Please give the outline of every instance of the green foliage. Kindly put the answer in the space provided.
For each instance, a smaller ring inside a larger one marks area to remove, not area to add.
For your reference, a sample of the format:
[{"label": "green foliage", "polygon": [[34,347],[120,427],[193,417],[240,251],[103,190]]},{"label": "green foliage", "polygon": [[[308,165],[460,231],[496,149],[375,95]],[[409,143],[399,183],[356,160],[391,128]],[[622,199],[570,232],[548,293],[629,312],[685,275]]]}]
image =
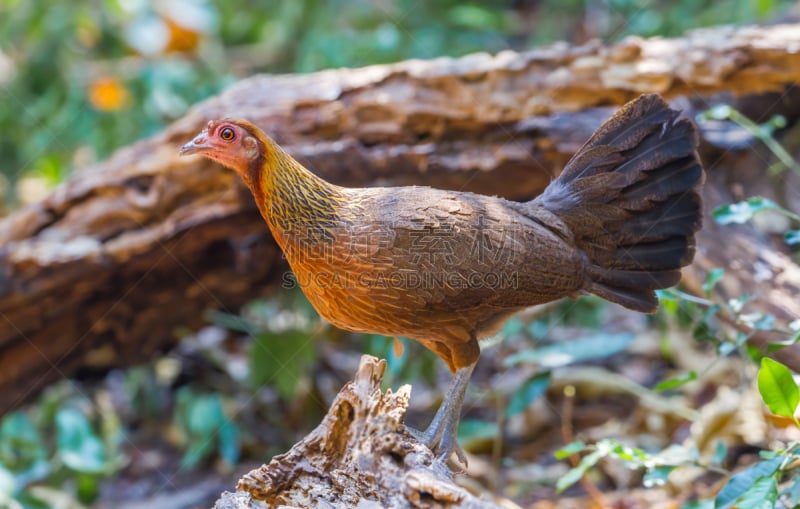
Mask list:
[{"label": "green foliage", "polygon": [[774,116],[761,125],[754,122],[740,112],[728,105],[722,104],[714,107],[702,113],[697,118],[701,121],[706,119],[719,120],[729,120],[736,123],[762,142],[771,150],[778,160],[778,163],[769,169],[768,173],[777,174],[788,168],[800,174],[800,165],[773,136],[775,130],[786,127],[786,119],[780,115]]},{"label": "green foliage", "polygon": [[298,382],[316,357],[313,339],[307,331],[294,329],[288,331],[272,333],[262,333],[255,335],[249,358],[250,364],[251,383],[254,387],[273,382],[282,397],[288,399],[294,396]]},{"label": "green foliage", "polygon": [[579,481],[582,477],[604,457],[603,451],[599,450],[594,450],[582,458],[578,465],[574,467],[558,480],[556,484],[556,492],[560,493]]},{"label": "green foliage", "polygon": [[100,474],[107,468],[104,445],[85,415],[76,409],[67,407],[59,410],[56,415],[57,444],[58,456],[65,466],[77,472],[92,474]]},{"label": "green foliage", "polygon": [[0,3],[0,130],[0,178],[4,175],[12,182],[24,175],[35,175],[52,185],[63,179],[76,166],[83,166],[140,137],[151,134],[185,113],[190,105],[214,93],[243,76],[257,72],[306,72],[342,66],[360,66],[383,62],[506,49],[513,19],[504,2],[468,5],[453,0],[432,3],[403,0],[382,3],[306,0],[291,2],[269,0],[220,2],[177,0],[162,3],[91,0],[28,2],[10,0]]},{"label": "green foliage", "polygon": [[315,362],[317,350],[314,343],[314,334],[322,329],[319,319],[300,290],[286,293],[283,298],[272,301],[254,301],[245,308],[241,316],[217,311],[209,313],[209,319],[218,325],[250,336],[252,340],[248,357],[249,363],[249,379],[252,387],[257,389],[265,385],[273,385],[285,400],[291,400],[294,396],[301,380],[308,377],[310,367]]},{"label": "green foliage", "polygon": [[[774,451],[762,451],[761,460],[733,475],[728,474],[729,479],[713,500],[697,501],[685,507],[711,507],[715,509],[746,508],[753,509],[758,508],[795,507],[800,499],[800,471],[800,445],[796,442]],[[727,447],[720,441],[710,462],[706,464],[700,460],[697,450],[692,447],[673,446],[654,454],[624,445],[614,439],[606,439],[590,445],[580,442],[572,442],[555,453],[556,459],[564,459],[577,454],[584,454],[579,463],[557,481],[557,490],[562,491],[577,482],[602,459],[609,458],[624,462],[629,468],[644,469],[643,485],[648,486],[663,485],[672,471],[680,467],[693,466],[725,472],[720,466],[727,453]],[[800,423],[795,415],[800,403],[800,391],[789,369],[781,363],[764,357],[758,375],[758,386],[765,405],[775,414],[792,420],[799,429]],[[795,480],[788,484],[782,482],[786,476],[794,476]]]},{"label": "green foliage", "polygon": [[775,211],[784,215],[796,221],[800,221],[800,216],[780,206],[773,201],[762,197],[752,197],[740,202],[721,206],[712,211],[712,215],[718,223],[724,225],[734,223],[741,224],[750,221],[757,213],[769,210]]},{"label": "green foliage", "polygon": [[728,509],[735,506],[740,509],[762,507],[768,508],[775,507],[775,502],[778,494],[776,480],[773,476],[777,473],[785,459],[783,456],[778,456],[759,462],[731,477],[715,498],[714,509]]},{"label": "green foliage", "polygon": [[11,0],[0,3],[0,58],[6,65],[0,65],[0,151],[0,172],[13,180],[25,174],[38,175],[53,185],[68,175],[74,165],[84,165],[107,155],[115,148],[155,131],[171,120],[184,113],[190,104],[220,89],[232,76],[228,73],[218,73],[211,62],[165,54],[153,59],[131,55],[132,47],[125,35],[138,17],[146,13],[121,9],[117,0],[77,0],[69,2],[30,2]]},{"label": "green foliage", "polygon": [[466,418],[461,421],[458,428],[458,441],[467,451],[476,448],[477,444],[489,442],[496,440],[499,435],[499,428],[497,422],[480,419],[474,419]]},{"label": "green foliage", "polygon": [[703,284],[702,288],[707,297],[709,297],[714,287],[721,281],[724,276],[725,272],[725,268],[718,267],[710,270],[706,280]]},{"label": "green foliage", "polygon": [[512,394],[507,407],[505,416],[508,418],[520,413],[545,394],[550,382],[550,372],[538,373],[528,379]]},{"label": "green foliage", "polygon": [[181,462],[181,468],[186,469],[194,468],[201,461],[209,457],[215,452],[230,465],[235,465],[239,457],[239,429],[225,413],[221,397],[217,394],[198,394],[188,387],[184,387],[179,390],[176,397],[176,410],[174,416],[176,427],[182,432],[184,443],[187,449]]},{"label": "green foliage", "polygon": [[654,386],[653,390],[658,392],[670,390],[678,388],[697,379],[698,375],[695,371],[689,371],[688,373],[672,378],[660,382]]},{"label": "green foliage", "polygon": [[[758,312],[745,312],[750,297],[745,294],[722,303],[714,300],[714,289],[726,276],[723,268],[711,269],[702,287],[706,298],[699,298],[676,289],[660,290],[659,296],[666,310],[674,316],[697,316],[692,329],[695,339],[714,343],[720,356],[736,352],[761,362],[758,378],[758,387],[764,403],[774,414],[790,419],[800,428],[796,414],[800,400],[800,390],[787,367],[767,357],[746,343],[751,335],[759,331],[779,332],[787,336],[787,340],[775,342],[768,347],[770,351],[800,342],[800,320],[790,323],[788,329],[779,327],[775,315]],[[714,509],[795,507],[800,499],[800,486],[797,480],[787,484],[782,481],[788,475],[799,477],[797,471],[800,448],[796,442],[784,448],[762,452],[763,459],[730,477],[715,498],[688,503],[685,507]],[[637,449],[628,449],[613,441],[605,440],[593,445],[571,444],[556,455],[560,458],[579,453],[585,453],[580,463],[559,480],[558,487],[562,490],[576,482],[603,458],[616,458],[631,467],[645,469],[643,481],[646,486],[663,484],[674,469],[684,466],[700,467],[719,472],[726,472],[720,467],[728,449],[720,442],[710,464],[700,463],[696,451],[675,446],[654,455]],[[777,117],[762,125],[757,125],[730,107],[719,106],[699,117],[734,121],[760,139],[773,151],[783,168],[800,171],[800,167],[772,136],[774,130],[785,126],[785,120]],[[752,197],[743,201],[719,207],[711,214],[720,225],[747,223],[757,214],[767,211],[783,214],[793,221],[800,221],[800,216],[763,197]],[[705,374],[692,371],[661,382],[653,389],[659,391],[678,388]],[[715,322],[721,314],[743,326],[731,336]],[[784,237],[788,245],[798,243],[796,230],[789,230]]]},{"label": "green foliage", "polygon": [[36,472],[41,470],[41,463],[47,454],[40,434],[29,417],[21,412],[13,412],[4,418],[0,424],[0,461],[5,467],[17,472],[17,476],[29,477],[33,480],[38,477]]},{"label": "green foliage", "polygon": [[548,327],[552,327],[554,324],[565,325],[576,325],[582,327],[594,329],[600,328],[603,322],[609,303],[603,299],[594,295],[588,295],[580,298],[574,301],[564,301],[558,305],[555,313],[550,314]]},{"label": "green foliage", "polygon": [[[503,367],[512,368],[523,365],[534,365],[545,370],[536,372],[505,390],[503,396],[507,402],[504,417],[509,418],[523,411],[545,394],[549,386],[551,377],[550,369],[561,367],[566,365],[602,359],[612,356],[624,350],[634,338],[633,333],[615,333],[595,332],[580,336],[570,341],[560,341],[544,344],[538,341],[542,341],[553,326],[569,321],[576,322],[585,327],[588,322],[591,328],[601,328],[599,310],[605,309],[605,303],[595,299],[581,299],[568,306],[557,306],[553,312],[527,324],[518,318],[510,319],[504,326],[500,336],[507,338],[518,335],[537,342],[535,346],[507,356],[503,360]],[[575,313],[574,308],[578,308],[586,314]]]},{"label": "green foliage", "polygon": [[51,497],[87,503],[97,498],[101,479],[117,472],[125,462],[119,447],[117,431],[113,426],[104,425],[110,417],[89,411],[86,406],[70,399],[62,400],[43,398],[42,402],[29,413],[18,411],[6,415],[0,422],[0,507],[19,508],[53,507]]},{"label": "green foliage", "polygon": [[[714,343],[720,355],[729,355],[734,352],[747,353],[746,348],[747,342],[752,335],[759,331],[775,331],[786,335],[786,341],[774,341],[767,347],[770,352],[800,342],[800,332],[790,324],[788,329],[776,327],[776,318],[773,314],[758,312],[745,313],[745,308],[750,296],[745,294],[737,298],[730,299],[727,303],[717,303],[711,300],[699,298],[676,289],[659,290],[659,297],[663,302],[680,303],[679,307],[669,306],[673,315],[695,316],[692,332],[695,340]],[[745,327],[750,332],[738,331],[732,336],[716,322],[718,314],[723,314]],[[754,360],[759,360],[761,355],[756,355]],[[710,286],[707,279],[705,286]]]},{"label": "green foliage", "polygon": [[[410,58],[457,56],[480,51],[497,52],[508,48],[520,50],[556,40],[592,37],[615,40],[631,35],[677,35],[693,27],[731,23],[747,23],[771,17],[793,3],[789,0],[724,0],[699,4],[685,0],[673,0],[645,5],[639,0],[581,1],[545,0],[534,8],[505,0],[479,2],[394,0],[380,2],[333,0],[233,0],[186,0],[123,2],[116,0],[74,0],[70,2],[7,0],[0,2],[0,135],[0,173],[13,183],[19,176],[34,175],[53,185],[73,171],[107,155],[116,148],[153,133],[186,112],[188,107],[240,78],[257,72],[286,73],[393,62]],[[717,117],[730,112],[718,110]]]},{"label": "green foliage", "polygon": [[557,491],[562,492],[577,482],[592,468],[600,461],[606,458],[611,458],[624,462],[627,467],[634,469],[640,468],[645,470],[645,485],[649,487],[663,484],[668,474],[677,467],[683,465],[696,465],[698,461],[698,451],[694,448],[674,445],[658,453],[650,454],[641,449],[626,445],[614,439],[603,439],[594,444],[588,445],[580,441],[571,443],[557,451],[554,456],[558,459],[564,459],[576,454],[585,453],[578,465],[570,470],[557,481]]},{"label": "green foliage", "polygon": [[764,402],[771,412],[777,415],[791,419],[800,427],[800,423],[796,419],[795,415],[800,399],[800,392],[789,369],[778,361],[765,357],[761,360],[761,367],[758,374],[758,388]]},{"label": "green foliage", "polygon": [[[699,467],[724,472],[719,465],[725,453],[715,454],[710,463],[702,463],[696,448],[674,445],[658,453],[650,453],[638,448],[630,447],[612,439],[605,439],[591,445],[580,442],[571,443],[555,453],[556,459],[563,459],[578,454],[584,454],[577,466],[571,469],[557,481],[557,488],[560,493],[577,482],[602,460],[608,458],[623,462],[628,468],[644,470],[643,484],[647,487],[659,486],[665,484],[670,473],[680,467]],[[795,474],[796,464],[800,457],[800,449],[794,444],[788,448],[763,454],[763,459],[730,477],[714,499],[689,503],[684,507],[696,507],[720,509],[741,508],[757,508],[794,507],[798,489],[796,481],[788,485],[780,484],[785,476]],[[789,499],[789,505],[779,505],[779,499]],[[726,450],[723,446],[717,450]]]},{"label": "green foliage", "polygon": [[[581,0],[542,0],[530,15],[534,18],[535,28],[529,35],[528,43],[539,43],[568,38],[578,30],[584,31],[585,36],[614,40],[630,35],[649,36],[678,36],[689,29],[705,26],[724,24],[751,24],[772,16],[791,2],[784,0],[759,0],[755,1],[721,0],[714,1],[674,0],[647,2],[640,0],[611,0],[604,2]],[[576,17],[576,12],[582,9],[586,13],[583,19]]]},{"label": "green foliage", "polygon": [[602,332],[598,332],[593,334],[577,338],[568,342],[559,342],[523,351],[507,357],[504,361],[504,365],[508,367],[524,363],[535,363],[541,366],[552,368],[569,364],[608,357],[624,350],[634,338],[634,333],[624,333],[614,334]]}]

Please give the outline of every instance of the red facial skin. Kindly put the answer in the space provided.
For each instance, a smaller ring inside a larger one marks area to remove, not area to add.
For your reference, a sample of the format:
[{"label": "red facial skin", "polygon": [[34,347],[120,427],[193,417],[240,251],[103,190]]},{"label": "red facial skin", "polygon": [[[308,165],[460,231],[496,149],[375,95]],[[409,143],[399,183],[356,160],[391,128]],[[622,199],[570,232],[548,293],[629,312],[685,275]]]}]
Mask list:
[{"label": "red facial skin", "polygon": [[180,149],[180,155],[199,154],[216,161],[240,174],[244,174],[253,160],[258,157],[258,142],[248,130],[234,122],[224,120],[222,121],[210,121],[205,129],[192,140]]}]

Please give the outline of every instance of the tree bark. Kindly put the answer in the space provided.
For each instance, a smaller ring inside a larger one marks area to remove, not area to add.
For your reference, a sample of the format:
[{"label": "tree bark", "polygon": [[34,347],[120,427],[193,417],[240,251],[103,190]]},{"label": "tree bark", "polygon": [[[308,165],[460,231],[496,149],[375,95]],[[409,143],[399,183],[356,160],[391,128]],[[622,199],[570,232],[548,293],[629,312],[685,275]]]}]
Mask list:
[{"label": "tree bark", "polygon": [[[48,383],[80,368],[103,369],[140,362],[175,343],[174,328],[200,326],[207,308],[237,310],[244,302],[273,290],[286,267],[244,187],[234,175],[200,158],[178,159],[176,150],[214,117],[245,117],[264,128],[295,157],[323,177],[342,185],[424,185],[473,191],[521,200],[536,196],[615,107],[643,92],[660,92],[690,115],[720,100],[732,102],[759,119],[781,112],[793,127],[800,116],[798,93],[792,86],[800,77],[800,25],[759,28],[719,28],[690,32],[682,39],[627,39],[611,46],[558,44],[524,53],[483,54],[292,76],[258,76],[242,81],[225,92],[198,105],[162,133],[122,149],[107,160],[78,173],[43,201],[18,211],[0,222],[0,345],[0,414],[17,406]],[[781,324],[800,315],[800,274],[783,243],[753,226],[721,227],[708,217],[698,239],[698,257],[684,279],[697,292],[708,270],[722,265],[734,271],[717,290],[723,298],[751,292],[751,307],[774,313]],[[709,176],[705,191],[706,209],[759,192],[798,209],[789,185],[771,187],[765,173],[772,156],[729,124],[703,126],[702,154]],[[785,129],[780,140],[797,149],[797,128]],[[800,362],[792,350],[781,351],[785,361],[800,371]],[[787,183],[797,185],[798,175],[783,173]]]},{"label": "tree bark", "polygon": [[223,493],[214,508],[237,508],[264,507],[250,502],[261,501],[272,507],[330,508],[335,507],[369,507],[460,509],[475,508],[500,509],[499,505],[484,499],[479,499],[454,483],[452,474],[444,464],[434,461],[433,453],[409,434],[403,423],[411,390],[407,384],[394,392],[381,393],[381,384],[387,361],[364,355],[353,381],[345,385],[333,402],[321,424],[288,452],[273,458],[270,463],[248,473],[238,483],[236,493]]}]

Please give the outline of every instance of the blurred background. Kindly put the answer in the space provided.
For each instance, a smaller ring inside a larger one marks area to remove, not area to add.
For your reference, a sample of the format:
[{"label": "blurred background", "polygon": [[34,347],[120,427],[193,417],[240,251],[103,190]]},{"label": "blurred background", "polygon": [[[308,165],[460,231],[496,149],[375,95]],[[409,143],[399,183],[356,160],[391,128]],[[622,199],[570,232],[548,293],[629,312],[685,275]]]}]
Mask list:
[{"label": "blurred background", "polygon": [[[484,51],[522,50],[559,40],[581,43],[597,38],[610,43],[628,36],[677,36],[692,28],[724,24],[771,23],[800,13],[797,2],[788,0],[513,0],[498,1],[352,0],[74,0],[68,1],[0,0],[0,216],[43,197],[61,182],[125,145],[154,133],[183,115],[193,104],[254,73],[305,73],[327,68],[350,67]],[[355,369],[361,351],[389,359],[388,385],[414,382],[411,415],[428,419],[448,379],[442,363],[414,342],[397,349],[384,337],[349,334],[324,326],[300,293],[287,291],[271,299],[253,302],[238,314],[210,312],[206,329],[164,332],[184,338],[176,350],[146,366],[110,373],[102,380],[58,383],[27,408],[0,420],[0,508],[205,507],[242,474],[290,446],[318,423],[330,400]],[[564,347],[573,362],[605,359],[625,349],[636,335],[649,341],[651,354],[678,342],[703,311],[690,302],[667,298],[656,317],[628,314],[591,297],[509,321],[502,333],[505,350],[522,352],[516,359],[489,352],[481,365],[513,367],[565,355]],[[468,451],[485,455],[471,476],[493,491],[525,503],[550,494],[556,478],[566,471],[536,464],[553,443],[527,443],[507,457],[496,440],[506,422],[512,422],[547,389],[548,373],[509,369],[492,392],[481,395],[462,424],[460,441]],[[632,412],[625,401],[602,399],[584,417],[604,425],[610,414]],[[643,374],[665,367],[651,358],[620,357],[599,361]],[[529,345],[546,339],[554,343],[532,355]],[[667,447],[668,441],[644,437],[656,447]],[[694,336],[710,333],[695,326]]]},{"label": "blurred background", "polygon": [[612,42],[629,35],[677,35],[688,29],[715,24],[764,22],[789,15],[794,2],[787,0],[496,0],[483,2],[400,0],[207,1],[203,0],[74,0],[70,1],[0,0],[0,187],[1,211],[37,199],[75,170],[107,156],[114,149],[155,132],[184,113],[194,103],[253,73],[300,73],[345,66],[355,67],[414,58],[461,55],[478,51],[521,50],[560,39],[579,44],[595,37]]}]

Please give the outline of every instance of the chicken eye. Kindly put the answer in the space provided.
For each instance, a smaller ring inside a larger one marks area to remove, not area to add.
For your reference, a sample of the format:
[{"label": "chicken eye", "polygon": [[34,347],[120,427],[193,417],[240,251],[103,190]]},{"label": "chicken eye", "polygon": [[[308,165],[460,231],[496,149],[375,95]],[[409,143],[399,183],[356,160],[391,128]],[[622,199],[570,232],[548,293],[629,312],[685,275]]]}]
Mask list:
[{"label": "chicken eye", "polygon": [[225,128],[221,129],[219,135],[222,140],[227,142],[232,141],[235,137],[235,133],[233,129],[229,127],[223,127]]}]

